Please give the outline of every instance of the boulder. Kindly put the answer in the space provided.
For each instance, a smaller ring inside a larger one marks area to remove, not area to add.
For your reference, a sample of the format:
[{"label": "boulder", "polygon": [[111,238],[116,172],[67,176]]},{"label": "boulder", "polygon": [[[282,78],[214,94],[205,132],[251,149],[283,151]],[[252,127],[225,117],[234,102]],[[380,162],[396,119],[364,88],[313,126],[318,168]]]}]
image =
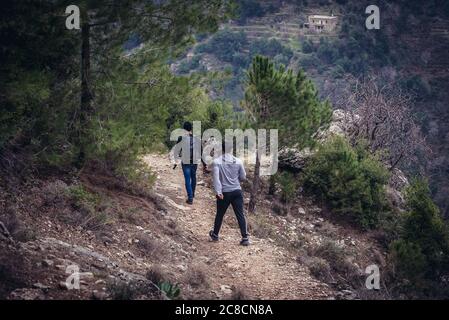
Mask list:
[{"label": "boulder", "polygon": [[43,285],[43,284],[38,282],[38,283],[33,284],[33,288],[42,290],[45,293],[47,293],[50,288],[49,286]]},{"label": "boulder", "polygon": [[390,177],[389,185],[393,188],[397,190],[402,190],[408,186],[410,184],[408,179],[405,175],[401,170],[396,168],[392,172],[391,179]]},{"label": "boulder", "polygon": [[109,297],[107,293],[101,291],[95,290],[92,293],[92,299],[97,300],[105,300],[109,298],[107,297]]},{"label": "boulder", "polygon": [[284,149],[279,152],[279,168],[289,171],[298,172],[302,171],[305,166],[306,166],[307,162],[313,154],[313,152],[307,149],[308,150],[299,151],[295,149]]},{"label": "boulder", "polygon": [[389,204],[396,208],[403,209],[405,206],[405,200],[403,196],[400,191],[397,190],[391,186],[387,186],[385,189],[385,194]]},{"label": "boulder", "polygon": [[53,261],[49,259],[46,259],[42,261],[42,265],[46,267],[50,267],[54,265],[54,262]]},{"label": "boulder", "polygon": [[[292,148],[287,148],[289,149],[284,149],[279,152],[279,168],[290,171],[295,172],[301,172],[306,165],[308,160],[314,155],[314,151],[309,149],[299,150]],[[343,110],[338,109],[333,112],[332,121],[328,129],[323,131],[318,134],[318,141],[324,141],[331,137],[336,135],[345,136],[351,122],[352,116],[348,113]]]},{"label": "boulder", "polygon": [[34,289],[25,288],[21,288],[15,290],[9,294],[8,299],[11,300],[44,300],[46,297],[44,293],[43,293],[41,289],[34,288]]}]

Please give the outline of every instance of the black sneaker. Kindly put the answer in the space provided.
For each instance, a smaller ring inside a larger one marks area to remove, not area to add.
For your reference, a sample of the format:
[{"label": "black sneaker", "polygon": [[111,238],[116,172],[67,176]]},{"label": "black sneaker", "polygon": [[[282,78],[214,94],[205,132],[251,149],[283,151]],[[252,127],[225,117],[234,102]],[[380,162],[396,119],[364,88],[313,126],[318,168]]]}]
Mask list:
[{"label": "black sneaker", "polygon": [[241,246],[249,246],[250,244],[250,242],[248,238],[243,238],[240,243]]},{"label": "black sneaker", "polygon": [[216,236],[212,230],[209,232],[209,235],[212,241],[217,242],[219,241],[219,237],[217,235]]},{"label": "black sneaker", "polygon": [[193,200],[188,199],[187,201],[186,199],[186,203],[190,205],[193,205]]}]

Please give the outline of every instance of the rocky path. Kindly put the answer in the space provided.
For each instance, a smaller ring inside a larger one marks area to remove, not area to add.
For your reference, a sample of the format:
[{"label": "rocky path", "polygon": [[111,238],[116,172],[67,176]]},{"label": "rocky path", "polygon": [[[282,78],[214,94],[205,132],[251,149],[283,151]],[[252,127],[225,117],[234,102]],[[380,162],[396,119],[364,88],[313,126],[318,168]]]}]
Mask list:
[{"label": "rocky path", "polygon": [[150,155],[145,158],[146,163],[158,174],[155,191],[173,210],[172,214],[179,226],[192,242],[194,250],[192,254],[192,262],[204,263],[207,267],[206,271],[210,284],[211,292],[216,294],[217,298],[225,298],[238,288],[243,290],[247,296],[253,299],[327,299],[332,297],[332,290],[325,284],[315,279],[309,274],[308,269],[298,264],[295,257],[286,250],[265,239],[251,238],[252,244],[249,248],[239,246],[240,235],[234,214],[230,208],[226,216],[221,235],[221,241],[217,243],[209,242],[208,233],[213,224],[215,209],[215,198],[208,182],[210,176],[205,176],[199,171],[198,178],[197,197],[193,206],[186,206],[183,176],[180,168],[173,170],[166,156],[158,155]]}]

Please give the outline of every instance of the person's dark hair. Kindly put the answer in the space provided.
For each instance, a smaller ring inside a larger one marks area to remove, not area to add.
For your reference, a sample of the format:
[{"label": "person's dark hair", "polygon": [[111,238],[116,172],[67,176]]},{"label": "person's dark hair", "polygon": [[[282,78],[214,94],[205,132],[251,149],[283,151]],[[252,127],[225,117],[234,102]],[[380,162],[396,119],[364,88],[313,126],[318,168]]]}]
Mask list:
[{"label": "person's dark hair", "polygon": [[191,131],[193,130],[193,126],[191,122],[185,122],[183,126],[183,129],[190,132]]}]

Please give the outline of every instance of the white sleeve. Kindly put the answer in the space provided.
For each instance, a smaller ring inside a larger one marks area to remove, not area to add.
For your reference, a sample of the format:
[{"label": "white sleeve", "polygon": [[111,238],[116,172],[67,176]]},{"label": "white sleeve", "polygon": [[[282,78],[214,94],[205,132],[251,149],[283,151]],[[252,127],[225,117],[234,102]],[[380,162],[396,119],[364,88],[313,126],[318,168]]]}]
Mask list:
[{"label": "white sleeve", "polygon": [[246,172],[244,167],[243,162],[238,163],[240,164],[239,169],[239,180],[241,181],[245,181],[246,179]]},{"label": "white sleeve", "polygon": [[220,170],[219,165],[215,162],[214,161],[212,165],[213,167],[213,183],[214,189],[217,195],[223,194],[222,193],[222,184],[220,180]]}]

